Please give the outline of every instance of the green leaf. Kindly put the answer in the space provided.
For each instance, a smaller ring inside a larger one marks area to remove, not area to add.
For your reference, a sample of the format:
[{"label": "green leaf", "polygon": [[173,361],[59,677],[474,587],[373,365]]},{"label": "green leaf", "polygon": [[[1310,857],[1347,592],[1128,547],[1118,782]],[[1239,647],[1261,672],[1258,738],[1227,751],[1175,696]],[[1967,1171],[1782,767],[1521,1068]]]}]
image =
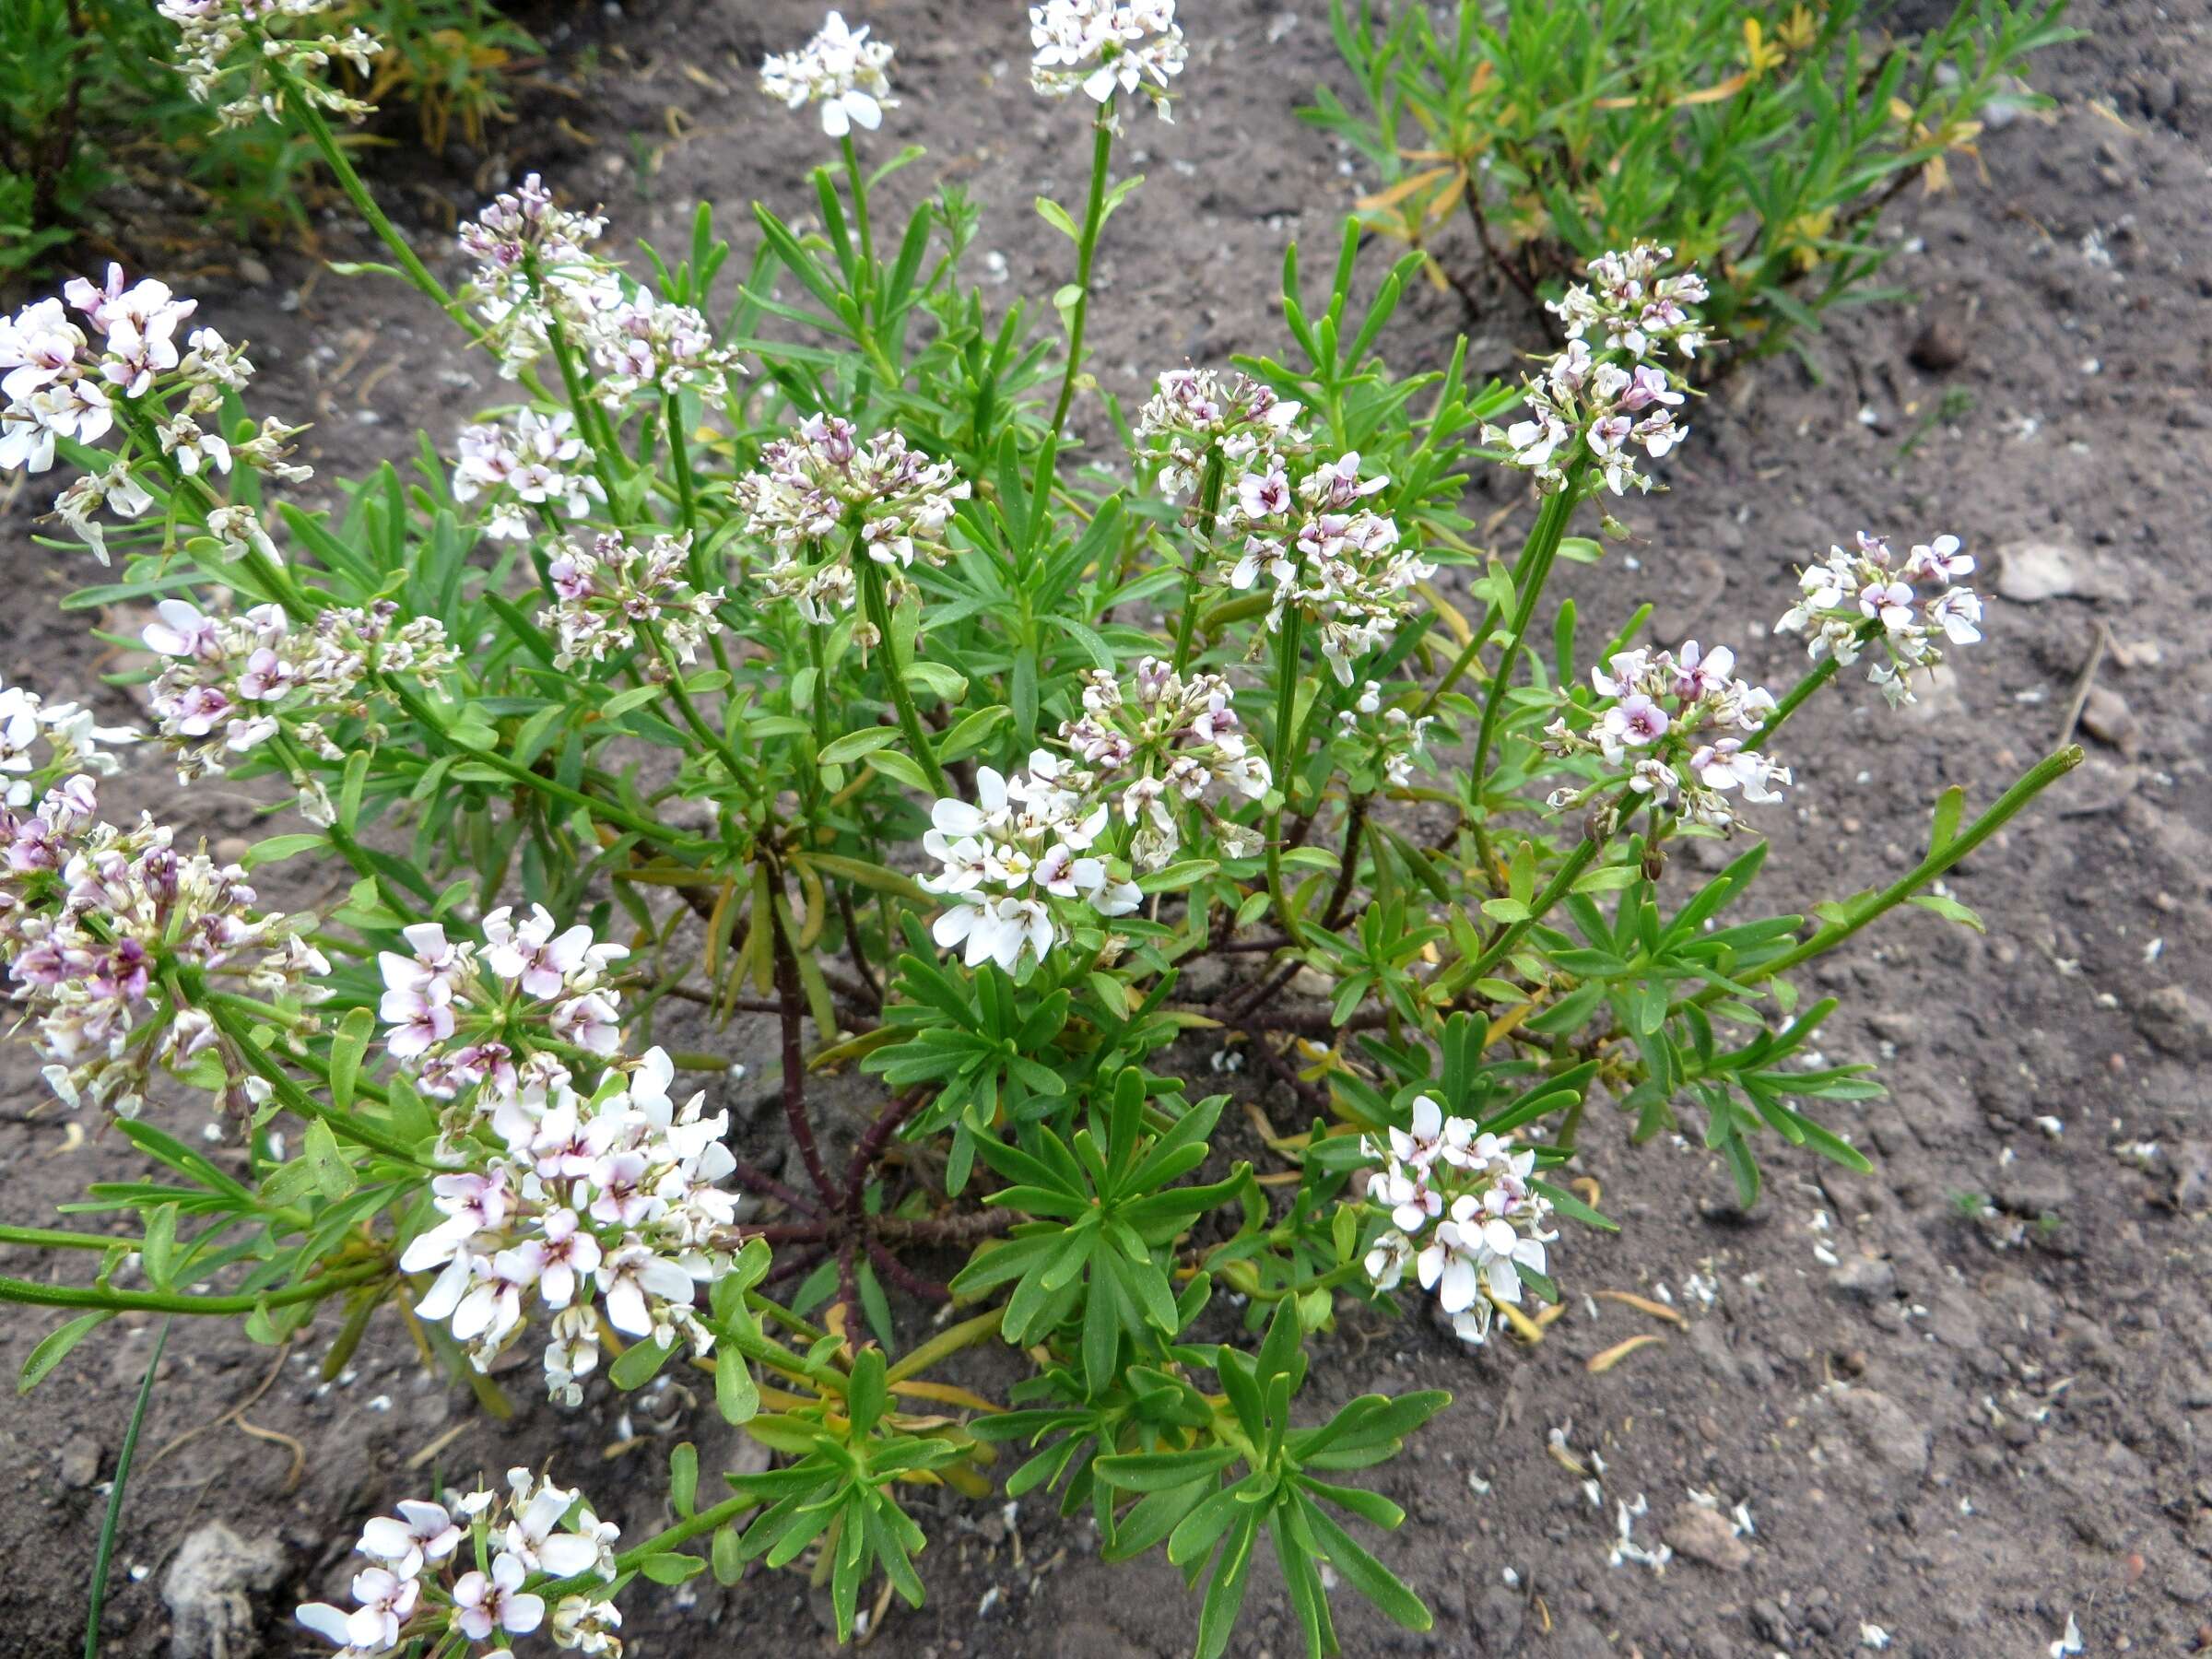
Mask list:
[{"label": "green leaf", "polygon": [[353,1191],[357,1182],[355,1171],[343,1154],[334,1131],[324,1120],[317,1118],[309,1122],[302,1138],[302,1152],[315,1184],[324,1196],[333,1200],[344,1198]]},{"label": "green leaf", "polygon": [[266,865],[284,861],[300,853],[326,846],[329,839],[323,833],[291,833],[269,838],[248,849],[240,861],[244,869],[251,871]]},{"label": "green leaf", "polygon": [[837,738],[822,747],[818,756],[818,762],[825,765],[840,764],[869,755],[896,742],[901,735],[896,726],[876,726],[852,732]]},{"label": "green leaf", "polygon": [[758,1415],[760,1402],[759,1391],[750,1368],[734,1342],[726,1341],[716,1347],[714,1377],[716,1405],[725,1422],[740,1426]]},{"label": "green leaf", "polygon": [[965,695],[969,683],[966,677],[945,665],[923,661],[906,663],[901,676],[908,685],[924,689],[948,702],[956,701]]},{"label": "green leaf", "polygon": [[17,1389],[18,1394],[28,1394],[52,1372],[84,1336],[114,1315],[107,1312],[93,1312],[74,1318],[41,1339],[32,1349],[20,1371]]},{"label": "green leaf", "polygon": [[670,1504],[679,1517],[688,1518],[695,1512],[698,1477],[698,1454],[695,1445],[686,1441],[671,1450],[669,1497]]},{"label": "green leaf", "polygon": [[663,1345],[641,1341],[633,1344],[614,1360],[608,1371],[609,1379],[619,1390],[629,1391],[641,1386],[654,1376],[675,1351],[675,1344]]},{"label": "green leaf", "polygon": [[1986,926],[1978,913],[1955,899],[1944,895],[1924,894],[1911,896],[1909,902],[1951,921],[1970,927],[1979,933],[1987,933]]},{"label": "green leaf", "polygon": [[341,1113],[351,1112],[360,1068],[377,1023],[372,1010],[365,1006],[351,1009],[345,1017],[333,1041],[330,1062],[330,1091],[333,1107]]},{"label": "green leaf", "polygon": [[599,710],[603,719],[613,720],[658,700],[665,694],[666,687],[659,682],[649,682],[619,692],[608,698]]}]

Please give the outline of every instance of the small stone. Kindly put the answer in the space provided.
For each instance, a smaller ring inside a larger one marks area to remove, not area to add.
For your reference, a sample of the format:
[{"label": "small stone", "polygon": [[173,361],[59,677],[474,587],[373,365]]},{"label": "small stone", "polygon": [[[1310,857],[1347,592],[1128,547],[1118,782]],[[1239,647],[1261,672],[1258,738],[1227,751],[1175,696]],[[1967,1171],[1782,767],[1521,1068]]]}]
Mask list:
[{"label": "small stone", "polygon": [[2199,1605],[2212,1598],[2212,1575],[2197,1561],[2186,1561],[2167,1575],[2164,1585],[2166,1594],[2174,1599],[2186,1605]]},{"label": "small stone", "polygon": [[102,1450],[98,1440],[88,1434],[77,1434],[63,1443],[56,1454],[59,1476],[64,1486],[73,1490],[89,1487],[98,1477]]},{"label": "small stone", "polygon": [[1881,1257],[1855,1256],[1830,1271],[1830,1283],[1843,1294],[1870,1300],[1888,1298],[1895,1292],[1897,1273],[1892,1263]]},{"label": "small stone", "polygon": [[1908,349],[1909,359],[1915,367],[1930,372],[1942,372],[1957,368],[1965,360],[1969,350],[1962,332],[1951,319],[1940,316],[1932,319],[1923,327]]},{"label": "small stone", "polygon": [[1931,1437],[1927,1429],[1917,1423],[1895,1399],[1872,1389],[1853,1388],[1835,1395],[1835,1402],[1861,1446],[1877,1461],[1915,1479],[1925,1474],[1931,1457]]},{"label": "small stone", "polygon": [[1751,1561],[1752,1548],[1738,1536],[1727,1517],[1715,1509],[1687,1502],[1677,1509],[1663,1533],[1665,1541],[1677,1554],[1724,1571],[1739,1571]]},{"label": "small stone", "polygon": [[208,1522],[187,1536],[161,1583],[161,1595],[171,1613],[170,1659],[250,1659],[263,1651],[252,1596],[271,1590],[287,1571],[284,1546],[273,1535],[243,1539],[220,1522]]},{"label": "small stone", "polygon": [[254,843],[243,836],[229,835],[219,838],[215,843],[213,849],[214,856],[224,865],[241,862],[251,850]]},{"label": "small stone", "polygon": [[267,287],[275,279],[268,267],[262,260],[251,253],[242,253],[236,262],[237,274],[242,282],[252,287]]},{"label": "small stone", "polygon": [[2021,543],[2004,549],[1995,585],[2001,597],[2016,603],[2033,604],[2076,593],[2077,582],[2072,549],[2051,543]]},{"label": "small stone", "polygon": [[2151,992],[2135,1010],[2137,1030],[2154,1047],[2182,1059],[2202,1059],[2212,1055],[2212,1009],[2184,986],[2171,983]]},{"label": "small stone", "polygon": [[2080,719],[2081,728],[2130,758],[2138,752],[2140,746],[2140,725],[2122,694],[2103,685],[2092,686],[2083,705]]}]

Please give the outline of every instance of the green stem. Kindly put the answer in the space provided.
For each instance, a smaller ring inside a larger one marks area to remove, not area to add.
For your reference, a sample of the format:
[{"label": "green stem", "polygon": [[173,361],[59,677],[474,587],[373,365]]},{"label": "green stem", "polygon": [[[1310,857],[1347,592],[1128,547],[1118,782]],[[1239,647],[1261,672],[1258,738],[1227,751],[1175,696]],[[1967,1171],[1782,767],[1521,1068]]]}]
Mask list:
[{"label": "green stem", "polygon": [[865,184],[853,139],[849,132],[841,137],[841,147],[852,198],[861,258],[860,297],[864,319],[873,292],[876,267]]},{"label": "green stem", "polygon": [[[1565,488],[1546,498],[1512,570],[1512,580],[1517,592],[1547,542],[1550,550],[1543,555],[1547,569],[1580,497],[1579,472],[1570,473]],[[1440,699],[1454,688],[1487,643],[1501,618],[1501,607],[1493,600],[1481,623],[1435,687],[1429,691],[1416,711],[1417,717],[1432,712]]]},{"label": "green stem", "polygon": [[196,1315],[246,1315],[263,1307],[276,1307],[316,1300],[390,1274],[389,1265],[381,1262],[329,1273],[301,1284],[260,1293],[195,1296],[144,1291],[120,1291],[90,1287],[57,1286],[0,1276],[0,1301],[113,1312],[147,1312]]},{"label": "green stem", "polygon": [[1188,665],[1196,621],[1201,577],[1214,555],[1214,540],[1227,463],[1219,444],[1210,447],[1201,485],[1198,523],[1182,591],[1183,609],[1179,620],[1173,663],[1173,669],[1179,676]]},{"label": "green stem", "polygon": [[[1825,924],[1803,943],[1772,961],[1734,976],[1736,984],[1751,984],[1783,974],[1835,947],[1956,866],[2044,789],[2083,762],[2084,750],[2072,745],[2047,757],[2018,780],[1994,804],[1941,849],[1933,851],[1911,871],[1891,885],[1861,900],[1841,920]],[[1726,988],[1713,984],[1675,1006],[1702,1006],[1715,1000]]]},{"label": "green stem", "polygon": [[[1757,732],[1745,742],[1746,748],[1762,748],[1787,719],[1819,688],[1836,677],[1842,665],[1832,653],[1805,677],[1781,700]],[[1879,618],[1871,618],[1860,625],[1855,637],[1861,645],[1868,643],[1883,630]]]},{"label": "green stem", "polygon": [[1094,258],[1102,219],[1112,139],[1112,105],[1111,99],[1098,112],[1086,209],[1077,245],[1077,294],[1068,321],[1069,337],[1066,361],[1054,408],[1044,437],[1033,494],[1036,511],[1041,509],[1053,476],[1057,448],[1075,394],[1083,359]]},{"label": "green stem", "polygon": [[[1302,641],[1303,614],[1294,598],[1286,610],[1277,640],[1277,695],[1271,759],[1272,782],[1282,802],[1271,814],[1266,833],[1266,879],[1271,902],[1291,947],[1303,947],[1304,933],[1289,904],[1281,871],[1281,818],[1291,791],[1292,735]],[[1292,590],[1302,578],[1302,559],[1292,576]]]},{"label": "green stem", "polygon": [[952,793],[918,714],[903,677],[903,668],[894,638],[883,570],[866,552],[857,533],[851,556],[859,571],[866,618],[877,631],[890,698],[909,749],[924,770],[935,793],[942,798]]},{"label": "green stem", "polygon": [[33,1248],[69,1249],[101,1251],[131,1248],[131,1241],[125,1239],[80,1233],[60,1230],[20,1227],[0,1224],[0,1244]]},{"label": "green stem", "polygon": [[[250,1066],[268,1082],[279,1101],[298,1116],[324,1121],[335,1134],[419,1169],[432,1168],[417,1157],[414,1147],[382,1129],[313,1100],[232,1018],[224,997],[206,998],[201,1005]],[[163,970],[162,980],[177,1007],[194,1006],[185,996],[174,967]]]},{"label": "green stem", "polygon": [[1495,881],[1495,867],[1483,807],[1488,762],[1506,693],[1515,676],[1519,656],[1578,496],[1572,477],[1547,500],[1512,576],[1517,597],[1513,625],[1496,671],[1490,678],[1467,774],[1476,807],[1472,825],[1486,881]]}]

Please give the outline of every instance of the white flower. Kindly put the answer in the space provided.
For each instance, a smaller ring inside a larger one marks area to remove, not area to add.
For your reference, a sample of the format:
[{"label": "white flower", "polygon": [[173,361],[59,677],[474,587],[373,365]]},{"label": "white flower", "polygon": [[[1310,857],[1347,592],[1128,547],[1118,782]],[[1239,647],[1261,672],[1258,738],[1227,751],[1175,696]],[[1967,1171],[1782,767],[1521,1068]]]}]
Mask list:
[{"label": "white flower", "polygon": [[820,31],[796,52],[769,55],[760,71],[761,90],[795,110],[811,101],[820,102],[822,129],[829,136],[843,138],[854,125],[872,131],[879,127],[883,108],[895,107],[887,73],[895,51],[888,42],[869,40],[869,28],[849,29],[839,12],[830,10]]},{"label": "white flower", "polygon": [[1166,85],[1183,66],[1187,53],[1172,0],[1048,0],[1029,9],[1033,53],[1030,86],[1044,98],[1062,99],[1078,92],[1102,106],[1118,91],[1144,93],[1162,119],[1171,119]]},{"label": "white flower", "polygon": [[542,1597],[521,1591],[528,1572],[523,1562],[511,1553],[497,1556],[489,1574],[476,1571],[464,1575],[453,1586],[454,1626],[474,1641],[489,1641],[495,1629],[514,1635],[526,1635],[535,1630],[544,1618],[545,1606]]}]

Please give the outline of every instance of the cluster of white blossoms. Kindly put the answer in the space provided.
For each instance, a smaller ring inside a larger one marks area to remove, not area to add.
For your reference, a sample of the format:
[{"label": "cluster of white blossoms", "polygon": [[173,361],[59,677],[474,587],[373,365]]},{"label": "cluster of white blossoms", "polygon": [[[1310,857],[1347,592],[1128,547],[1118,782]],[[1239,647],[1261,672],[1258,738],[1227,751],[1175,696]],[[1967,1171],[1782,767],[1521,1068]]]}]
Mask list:
[{"label": "cluster of white blossoms", "polygon": [[31,805],[53,783],[80,771],[111,777],[121,770],[121,759],[108,749],[139,740],[135,729],[98,726],[91,711],[75,702],[51,703],[24,686],[0,687],[0,802],[17,809]]},{"label": "cluster of white blossoms", "polygon": [[1675,652],[1636,649],[1618,653],[1590,672],[1593,688],[1610,703],[1583,730],[1571,732],[1563,717],[1545,731],[1545,748],[1556,756],[1596,753],[1615,773],[1589,785],[1555,791],[1547,803],[1555,810],[1571,807],[1624,781],[1635,794],[1652,798],[1657,807],[1681,814],[1697,823],[1728,831],[1744,823],[1731,796],[1754,804],[1779,802],[1781,787],[1792,782],[1791,771],[1747,745],[1743,734],[1758,733],[1777,706],[1771,694],[1734,676],[1735,653],[1725,646],[1705,651],[1692,640]]},{"label": "cluster of white blossoms", "polygon": [[[1915,700],[1906,678],[1913,669],[1931,668],[1944,658],[1939,640],[1961,646],[1980,641],[1983,608],[1979,594],[1956,580],[1974,571],[1975,562],[1954,535],[1945,535],[1913,547],[1900,563],[1885,539],[1861,531],[1851,550],[1832,546],[1826,559],[1801,571],[1802,597],[1777,623],[1779,630],[1808,634],[1808,652],[1816,660],[1832,655],[1842,667],[1852,665],[1869,644],[1879,642],[1883,655],[1869,667],[1868,677],[1894,708]],[[1941,590],[1923,598],[1915,586],[1924,582]]]},{"label": "cluster of white blossoms", "polygon": [[534,1032],[547,1032],[556,1042],[602,1057],[615,1054],[620,1042],[619,994],[606,983],[608,969],[629,954],[627,946],[601,941],[582,923],[562,931],[543,906],[533,906],[530,915],[518,919],[508,906],[488,912],[480,924],[482,944],[451,938],[442,923],[414,924],[402,931],[410,954],[381,951],[378,962],[384,989],[378,1013],[387,1028],[385,1048],[395,1060],[422,1072],[425,1090],[446,1099],[475,1084],[487,1084],[500,1096],[511,1095],[547,1074],[518,1070],[518,1054],[527,1055]]},{"label": "cluster of white blossoms", "polygon": [[1086,672],[1081,719],[1061,724],[1059,735],[1084,770],[1062,772],[1057,782],[1085,800],[1103,800],[1132,831],[1129,855],[1138,869],[1164,868],[1183,843],[1178,804],[1207,819],[1232,857],[1246,855],[1259,844],[1256,831],[1221,817],[1206,797],[1216,787],[1250,800],[1265,796],[1272,783],[1269,763],[1245,737],[1228,679],[1214,674],[1178,675],[1167,662],[1147,655],[1137,664],[1126,692],[1113,673],[1096,669]]},{"label": "cluster of white blossoms", "polygon": [[850,29],[838,10],[828,13],[823,28],[797,52],[770,54],[760,67],[761,91],[794,111],[810,102],[819,103],[822,129],[829,136],[843,138],[854,125],[871,131],[879,127],[883,109],[897,107],[887,74],[895,53],[890,43],[870,38],[868,26]]},{"label": "cluster of white blossoms", "polygon": [[1437,1102],[1424,1094],[1413,1101],[1410,1129],[1391,1128],[1382,1144],[1364,1139],[1362,1148],[1381,1165],[1371,1174],[1366,1197],[1389,1214],[1391,1225],[1371,1246],[1363,1264],[1378,1291],[1395,1289],[1410,1264],[1423,1289],[1433,1289],[1461,1340],[1477,1345],[1487,1338],[1494,1303],[1520,1304],[1523,1288],[1520,1267],[1544,1273],[1551,1205],[1530,1182],[1535,1153],[1480,1132],[1472,1120],[1446,1116]]},{"label": "cluster of white blossoms", "polygon": [[612,1069],[588,1099],[565,1076],[535,1068],[531,1081],[489,1079],[449,1125],[441,1147],[470,1167],[431,1179],[432,1202],[441,1219],[409,1241],[399,1261],[403,1272],[438,1274],[414,1308],[424,1318],[445,1323],[478,1369],[486,1371],[525,1326],[533,1302],[547,1321],[543,1362],[549,1396],[567,1406],[581,1403],[583,1382],[600,1364],[603,1324],[630,1339],[711,1353],[715,1333],[694,1312],[694,1291],[725,1271],[736,1195],[720,1184],[733,1171],[726,1112],[705,1114],[703,1091],[678,1104],[669,1091],[677,1074],[665,1053],[656,1046],[628,1069]]},{"label": "cluster of white blossoms", "polygon": [[1659,359],[1668,348],[1691,359],[1708,338],[1692,308],[1709,297],[1703,278],[1693,271],[1660,276],[1673,250],[1639,243],[1627,251],[1605,253],[1585,265],[1586,284],[1571,285],[1561,300],[1546,307],[1561,319],[1568,345],[1523,386],[1528,417],[1505,428],[1483,427],[1482,441],[1505,448],[1508,465],[1531,472],[1539,488],[1549,494],[1564,487],[1567,468],[1588,458],[1613,494],[1651,488],[1651,479],[1638,469],[1638,451],[1653,461],[1664,456],[1688,434],[1673,414],[1687,395],[1672,371]]},{"label": "cluster of white blossoms", "polygon": [[461,431],[452,492],[456,501],[465,504],[488,495],[498,497],[484,524],[485,534],[496,539],[528,539],[535,529],[526,507],[536,507],[554,517],[576,520],[587,516],[594,503],[605,503],[605,490],[592,468],[589,449],[575,429],[573,413],[564,408],[546,415],[526,407],[503,419],[476,423]]},{"label": "cluster of white blossoms", "polygon": [[[205,1009],[179,1004],[161,973],[171,966],[194,970],[200,982],[304,1005],[321,1000],[330,964],[305,936],[316,918],[261,912],[241,866],[217,864],[204,851],[180,853],[174,830],[145,818],[129,831],[99,821],[96,782],[83,773],[57,782],[27,812],[0,806],[0,951],[52,1088],[72,1107],[91,1100],[126,1117],[138,1113],[154,1065],[179,1065],[219,1044],[218,1029]],[[221,1053],[232,1088],[242,1100],[261,1092],[238,1056]],[[149,1018],[163,1027],[151,1041],[134,1036]]]},{"label": "cluster of white blossoms", "polygon": [[1160,119],[1171,121],[1167,83],[1183,68],[1187,54],[1182,32],[1175,20],[1175,0],[1050,0],[1029,8],[1033,53],[1030,80],[1033,90],[1049,99],[1065,99],[1079,91],[1098,104],[1106,105],[1116,92],[1139,93],[1149,99]]},{"label": "cluster of white blossoms", "polygon": [[726,596],[722,590],[700,594],[688,586],[689,534],[658,535],[644,547],[632,547],[618,535],[604,532],[588,550],[571,544],[552,558],[547,571],[558,602],[539,614],[539,623],[554,630],[557,641],[555,666],[565,669],[581,661],[600,662],[609,653],[644,647],[647,658],[641,670],[651,679],[665,679],[669,668],[641,631],[649,630],[680,664],[694,663],[700,644],[723,627],[714,611]]},{"label": "cluster of white blossoms", "polygon": [[[793,599],[807,622],[828,626],[853,609],[858,599],[859,578],[853,561],[857,552],[884,571],[894,596],[911,584],[904,572],[918,559],[940,566],[950,554],[944,538],[957,502],[971,496],[971,487],[950,463],[933,462],[893,429],[862,440],[852,421],[817,413],[785,438],[763,445],[757,470],[737,481],[734,499],[747,516],[745,534],[771,547],[775,560],[759,577],[771,595]],[[875,628],[864,619],[853,635],[864,649],[878,643]]]},{"label": "cluster of white blossoms", "polygon": [[[221,429],[219,412],[224,394],[248,383],[253,366],[213,329],[183,327],[198,306],[154,279],[127,284],[121,267],[111,264],[101,285],[73,277],[62,295],[35,300],[0,324],[0,469],[42,473],[53,465],[61,441],[94,446],[135,415],[175,469],[187,476],[229,472],[238,464],[290,481],[305,479],[309,470],[285,463],[295,429],[268,419],[253,437],[233,443]],[[106,529],[96,516],[102,508],[129,521],[146,514],[155,499],[133,475],[135,438],[105,471],[86,473],[56,497],[53,512],[106,563]]]},{"label": "cluster of white blossoms", "polygon": [[1363,763],[1379,771],[1390,787],[1406,788],[1411,784],[1414,766],[1425,749],[1427,735],[1436,717],[1430,715],[1414,716],[1399,706],[1382,707],[1381,684],[1371,679],[1365,682],[1353,708],[1339,712],[1339,744]]},{"label": "cluster of white blossoms", "polygon": [[1132,913],[1142,900],[1135,883],[1116,877],[1106,860],[1088,852],[1107,830],[1111,814],[1105,803],[1090,804],[1070,782],[1065,761],[1042,749],[1031,753],[1029,774],[1009,779],[989,767],[978,768],[976,803],[947,796],[935,800],[923,848],[942,868],[919,878],[920,885],[950,901],[933,925],[934,937],[942,947],[963,947],[968,966],[992,960],[1011,973],[1026,954],[1040,961],[1072,933],[1069,916],[1077,907],[1094,917],[1110,918]]},{"label": "cluster of white blossoms", "polygon": [[[1177,500],[1198,486],[1210,456],[1218,452],[1223,463],[1224,523],[1233,524],[1246,512],[1242,480],[1247,475],[1270,476],[1281,469],[1283,454],[1306,450],[1309,437],[1296,423],[1303,408],[1299,402],[1280,399],[1272,389],[1240,371],[1224,382],[1214,371],[1188,366],[1163,372],[1134,422],[1133,434],[1138,457],[1157,468],[1157,484],[1167,500]],[[1265,517],[1269,501],[1263,490],[1249,502]]]},{"label": "cluster of white blossoms", "polygon": [[[476,1652],[507,1651],[513,1637],[531,1635],[547,1624],[546,1599],[524,1587],[534,1576],[560,1581],[590,1574],[611,1585],[618,1576],[614,1548],[621,1529],[598,1518],[579,1492],[541,1481],[526,1467],[510,1469],[504,1494],[483,1488],[443,1495],[443,1501],[403,1500],[395,1515],[373,1517],[366,1524],[354,1551],[369,1562],[350,1581],[351,1608],[313,1602],[297,1607],[298,1624],[338,1647],[334,1659],[373,1659],[425,1639],[442,1653],[455,1637]],[[564,1596],[551,1611],[550,1633],[559,1646],[598,1659],[619,1659],[621,1614],[604,1593]]]},{"label": "cluster of white blossoms", "polygon": [[498,194],[459,233],[460,246],[478,264],[466,290],[485,325],[486,339],[509,379],[552,350],[555,334],[598,371],[590,394],[616,413],[641,392],[663,397],[687,386],[712,390],[738,367],[735,352],[717,345],[713,324],[695,309],[655,298],[592,250],[605,229],[605,218],[559,207],[538,174],[532,172],[513,191]]},{"label": "cluster of white blossoms", "polygon": [[218,107],[218,119],[225,127],[239,127],[278,113],[279,101],[267,72],[279,66],[295,77],[309,101],[353,121],[372,113],[372,106],[324,84],[321,74],[334,58],[346,63],[364,77],[371,75],[373,59],[384,50],[382,42],[356,26],[343,34],[289,35],[279,29],[343,7],[340,0],[159,0],[158,12],[180,29],[183,55],[177,65],[194,100],[211,104],[227,92],[237,92]]},{"label": "cluster of white blossoms", "polygon": [[1234,518],[1247,532],[1225,574],[1229,586],[1249,591],[1264,580],[1271,591],[1266,631],[1276,632],[1294,608],[1314,630],[1322,652],[1339,684],[1349,687],[1359,658],[1390,643],[1398,623],[1415,606],[1414,588],[1436,570],[1403,543],[1397,522],[1359,504],[1388,487],[1386,475],[1361,476],[1359,453],[1349,451],[1335,461],[1317,464],[1293,485],[1284,457],[1270,453],[1265,470],[1255,467],[1239,478]]},{"label": "cluster of white blossoms", "polygon": [[[221,617],[204,613],[187,600],[171,599],[158,605],[156,620],[141,631],[145,645],[166,662],[150,687],[150,705],[160,736],[173,748],[182,782],[224,770],[226,756],[252,753],[286,729],[296,741],[325,759],[342,760],[346,752],[325,731],[324,722],[344,716],[365,717],[371,710],[360,693],[364,681],[379,676],[404,676],[430,688],[459,660],[439,619],[420,617],[398,624],[399,606],[382,599],[367,607],[328,609],[302,630],[275,604]],[[327,800],[316,784],[303,784],[302,810],[317,822],[329,823]]]}]

